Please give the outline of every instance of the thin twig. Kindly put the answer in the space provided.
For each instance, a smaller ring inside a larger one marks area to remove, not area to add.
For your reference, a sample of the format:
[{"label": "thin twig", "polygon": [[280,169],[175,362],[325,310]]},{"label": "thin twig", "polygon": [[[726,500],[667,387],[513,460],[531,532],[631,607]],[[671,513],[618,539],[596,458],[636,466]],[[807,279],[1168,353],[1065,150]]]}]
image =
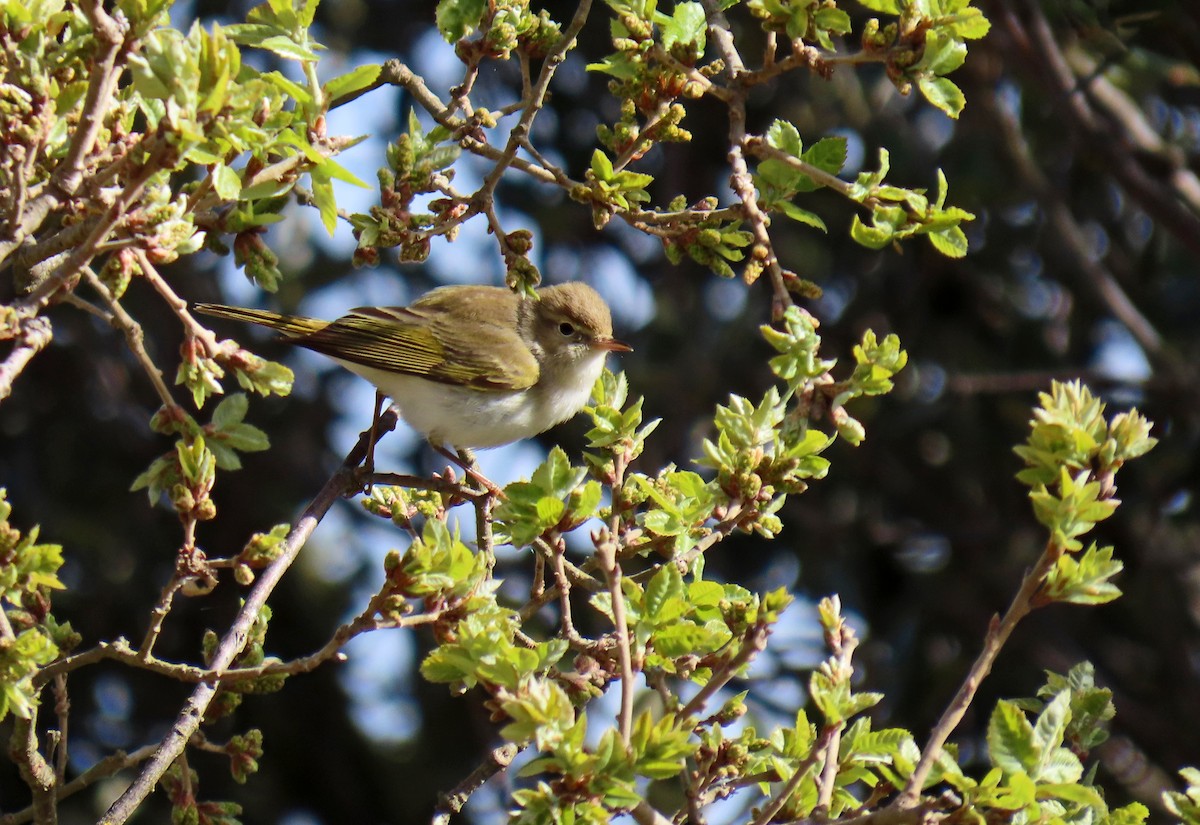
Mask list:
[{"label": "thin twig", "polygon": [[988,675],[997,656],[1016,626],[1035,606],[1034,599],[1045,578],[1054,567],[1064,551],[1052,538],[1047,544],[1035,566],[1027,572],[1004,617],[994,616],[991,620],[982,649],[952,700],[931,732],[921,754],[921,758],[902,792],[892,805],[909,809],[917,805],[924,784],[941,753],[943,746],[965,714],[984,678]]},{"label": "thin twig", "polygon": [[749,88],[743,84],[744,63],[736,47],[728,21],[716,0],[703,0],[708,22],[708,30],[724,62],[736,92],[727,101],[729,151],[727,157],[731,167],[730,186],[741,202],[755,240],[751,255],[760,261],[768,273],[772,287],[772,317],[779,318],[793,302],[786,285],[784,271],[777,257],[768,229],[769,220],[758,204],[757,196],[743,147],[746,136],[746,99]]},{"label": "thin twig", "polygon": [[37,354],[49,343],[53,336],[49,320],[42,317],[32,317],[20,324],[20,332],[15,345],[0,365],[0,403],[11,394],[14,382]]},{"label": "thin twig", "polygon": [[765,649],[770,630],[768,624],[756,623],[746,630],[740,649],[733,658],[716,669],[705,684],[677,714],[680,719],[697,715],[712,697],[731,680],[735,677],[740,669]]},{"label": "thin twig", "polygon": [[74,196],[82,181],[85,160],[93,149],[110,107],[115,103],[114,92],[121,70],[116,66],[125,34],[119,22],[104,10],[102,0],[88,0],[79,4],[80,11],[87,17],[93,33],[96,49],[91,58],[91,69],[77,127],[73,133],[66,152],[49,185],[42,188],[16,217],[5,238],[0,239],[0,264],[23,244],[26,238],[40,228],[48,216],[67,198]]},{"label": "thin twig", "polygon": [[65,779],[68,760],[70,735],[69,728],[70,706],[70,698],[67,688],[67,678],[65,674],[61,674],[53,679],[53,694],[55,698],[55,713],[57,718],[58,728],[55,733],[58,740],[55,755],[55,786],[61,786]]},{"label": "thin twig", "polygon": [[460,813],[471,795],[492,776],[508,767],[516,756],[525,746],[512,743],[507,743],[494,749],[486,756],[484,761],[450,791],[441,795],[431,823],[433,825],[447,825],[453,815]]},{"label": "thin twig", "polygon": [[[58,788],[55,797],[56,802],[60,802],[98,781],[142,762],[153,754],[156,746],[148,745],[128,754],[123,751],[117,751],[99,760],[77,777]],[[22,825],[35,819],[35,808],[31,805],[23,810],[0,816],[0,825]]]},{"label": "thin twig", "polygon": [[13,727],[10,754],[16,763],[23,780],[30,789],[33,799],[34,818],[39,825],[54,825],[58,822],[55,800],[56,779],[55,772],[38,749],[36,730],[37,713],[35,708],[29,719],[16,717]]},{"label": "thin twig", "polygon": [[132,318],[108,288],[95,273],[89,265],[82,268],[83,277],[90,287],[99,295],[111,314],[110,322],[124,334],[128,346],[153,386],[163,405],[169,408],[178,407],[163,379],[162,372],[147,353],[144,344],[144,332],[140,324]]},{"label": "thin twig", "polygon": [[594,654],[597,647],[596,643],[581,636],[574,626],[570,598],[570,592],[571,586],[567,577],[564,561],[565,545],[560,541],[556,547],[549,548],[549,554],[553,569],[556,584],[560,592],[560,625],[562,637],[575,649],[587,651]]},{"label": "thin twig", "polygon": [[441,610],[382,620],[376,618],[378,607],[374,599],[362,613],[339,627],[322,647],[312,653],[291,660],[268,662],[257,666],[233,668],[220,673],[208,668],[166,661],[152,656],[143,658],[124,638],[102,643],[86,651],[57,661],[40,670],[34,679],[35,687],[44,684],[48,679],[103,661],[114,661],[186,683],[227,684],[279,675],[291,676],[311,672],[324,663],[345,659],[341,650],[349,640],[365,632],[382,628],[410,628],[438,622],[444,617]]},{"label": "thin twig", "polygon": [[634,688],[631,643],[626,608],[621,580],[623,572],[618,560],[618,544],[620,540],[622,524],[619,492],[623,485],[628,458],[626,453],[619,452],[614,455],[614,467],[611,485],[613,496],[610,519],[607,532],[593,535],[598,563],[605,577],[610,596],[621,677],[621,696],[618,726],[622,742],[628,748],[632,729]]},{"label": "thin twig", "polygon": [[640,825],[671,825],[671,820],[667,818],[651,806],[645,801],[641,801],[630,813],[633,819]]},{"label": "thin twig", "polygon": [[750,825],[765,825],[770,822],[786,803],[788,799],[814,766],[816,761],[824,755],[828,761],[827,755],[832,737],[837,729],[831,726],[823,728],[817,741],[807,755],[796,767],[792,775],[785,784],[761,810]]},{"label": "thin twig", "polygon": [[608,590],[610,594],[618,657],[621,673],[621,698],[618,719],[618,727],[623,745],[628,746],[632,730],[634,687],[630,637],[624,596],[621,584],[621,569],[616,559],[616,535],[609,535],[597,543],[597,556],[608,583]]},{"label": "thin twig", "polygon": [[176,557],[176,564],[171,576],[160,591],[159,597],[151,611],[147,630],[136,654],[141,661],[146,661],[152,656],[154,646],[161,633],[166,617],[169,613],[175,596],[183,586],[186,580],[182,551]]}]

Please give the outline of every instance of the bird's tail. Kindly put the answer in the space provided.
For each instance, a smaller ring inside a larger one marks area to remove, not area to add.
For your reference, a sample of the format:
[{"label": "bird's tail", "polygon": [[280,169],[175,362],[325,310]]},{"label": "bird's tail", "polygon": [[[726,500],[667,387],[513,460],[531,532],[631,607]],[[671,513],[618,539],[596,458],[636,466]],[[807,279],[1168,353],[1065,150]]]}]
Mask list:
[{"label": "bird's tail", "polygon": [[262,325],[291,336],[305,336],[316,332],[328,325],[327,321],[299,316],[285,315],[268,311],[219,304],[197,303],[192,306],[195,311],[212,316]]}]

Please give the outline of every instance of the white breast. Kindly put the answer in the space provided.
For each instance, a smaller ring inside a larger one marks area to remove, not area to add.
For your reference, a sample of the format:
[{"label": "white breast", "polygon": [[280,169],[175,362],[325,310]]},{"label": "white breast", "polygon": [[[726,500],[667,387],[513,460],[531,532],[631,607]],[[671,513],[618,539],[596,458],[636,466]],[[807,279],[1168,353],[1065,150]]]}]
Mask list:
[{"label": "white breast", "polygon": [[482,391],[389,372],[337,359],[340,364],[369,381],[395,402],[403,419],[432,443],[456,447],[483,448],[494,447],[531,437],[570,418],[586,405],[592,388],[603,367],[606,352],[592,353],[574,374],[574,379],[550,392],[536,385],[528,390],[510,391]]}]

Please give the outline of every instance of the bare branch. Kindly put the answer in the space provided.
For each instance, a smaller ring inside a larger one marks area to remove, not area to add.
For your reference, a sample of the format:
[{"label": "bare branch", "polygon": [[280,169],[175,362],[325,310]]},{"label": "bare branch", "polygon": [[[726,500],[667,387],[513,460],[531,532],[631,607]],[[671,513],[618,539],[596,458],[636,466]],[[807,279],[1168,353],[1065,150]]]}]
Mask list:
[{"label": "bare branch", "polygon": [[1026,575],[1003,618],[994,615],[987,631],[984,646],[952,700],[931,732],[921,754],[921,759],[911,775],[905,788],[892,805],[902,808],[911,808],[917,804],[925,782],[941,753],[943,746],[966,712],[983,680],[988,674],[1000,651],[1019,622],[1034,608],[1036,595],[1043,581],[1056,564],[1064,549],[1052,540],[1048,542],[1036,564]]},{"label": "bare branch", "polygon": [[16,338],[16,345],[0,365],[0,402],[11,395],[13,383],[31,361],[52,339],[52,329],[48,319],[38,317],[30,318],[19,325],[19,332]]},{"label": "bare branch", "polygon": [[441,795],[433,817],[431,821],[432,825],[447,825],[454,814],[460,813],[471,795],[492,776],[508,767],[516,756],[524,747],[511,743],[507,743],[492,750],[481,764],[449,792]]},{"label": "bare branch", "polygon": [[719,690],[735,677],[740,669],[765,649],[770,630],[768,625],[757,623],[747,629],[741,640],[742,644],[736,655],[725,663],[716,668],[707,682],[676,715],[680,718],[696,715]]}]

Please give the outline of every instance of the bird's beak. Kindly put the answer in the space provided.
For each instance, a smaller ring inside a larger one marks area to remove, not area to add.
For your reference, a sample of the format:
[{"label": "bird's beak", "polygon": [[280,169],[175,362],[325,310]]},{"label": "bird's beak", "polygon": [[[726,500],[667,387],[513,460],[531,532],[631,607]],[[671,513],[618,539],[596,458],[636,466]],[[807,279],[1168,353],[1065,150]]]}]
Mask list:
[{"label": "bird's beak", "polygon": [[591,343],[591,349],[613,352],[627,352],[632,351],[632,347],[624,342],[611,338],[596,338]]}]

